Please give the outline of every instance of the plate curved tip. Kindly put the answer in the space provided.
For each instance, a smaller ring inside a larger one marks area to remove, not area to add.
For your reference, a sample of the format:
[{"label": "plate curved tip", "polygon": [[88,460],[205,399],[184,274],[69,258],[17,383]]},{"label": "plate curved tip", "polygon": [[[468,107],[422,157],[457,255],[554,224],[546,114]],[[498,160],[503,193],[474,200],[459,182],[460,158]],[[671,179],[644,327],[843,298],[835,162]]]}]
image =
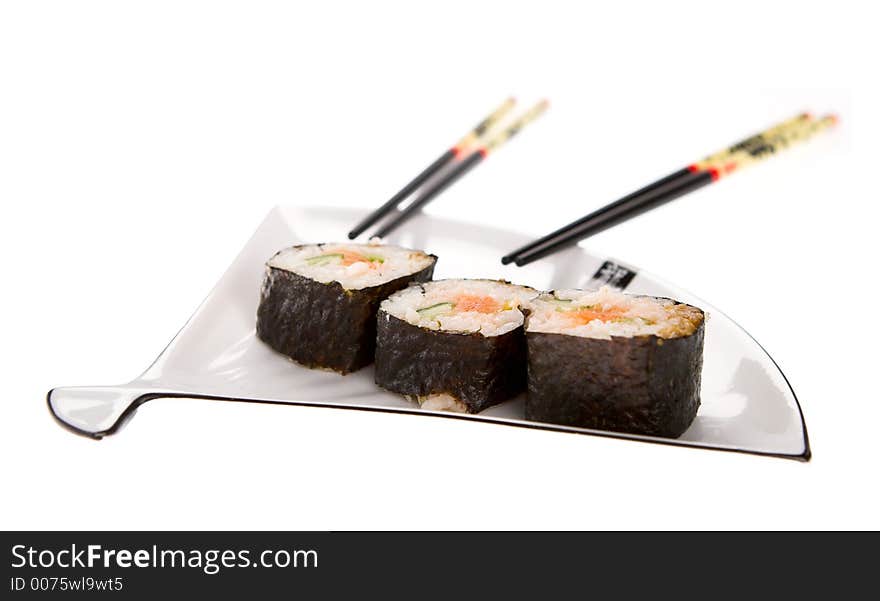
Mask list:
[{"label": "plate curved tip", "polygon": [[97,441],[103,439],[105,433],[99,433],[91,432],[78,428],[66,421],[56,409],[52,401],[52,397],[58,388],[53,388],[48,391],[46,395],[46,403],[50,414],[59,425],[71,432],[89,439]]},{"label": "plate curved tip", "polygon": [[158,398],[162,394],[130,386],[100,386],[98,387],[63,387],[50,389],[46,396],[46,403],[51,415],[59,425],[72,432],[97,441],[115,433],[129,421],[141,404],[154,398]]}]

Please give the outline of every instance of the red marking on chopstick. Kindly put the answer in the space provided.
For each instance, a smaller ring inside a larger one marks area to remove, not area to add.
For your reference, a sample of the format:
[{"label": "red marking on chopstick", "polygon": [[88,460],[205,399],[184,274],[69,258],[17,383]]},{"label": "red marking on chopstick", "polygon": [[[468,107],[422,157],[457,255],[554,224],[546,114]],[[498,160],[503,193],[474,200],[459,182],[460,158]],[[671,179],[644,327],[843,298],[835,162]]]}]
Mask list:
[{"label": "red marking on chopstick", "polygon": [[[735,170],[740,166],[735,162],[731,162],[726,164],[722,165],[717,168],[718,177],[725,177],[731,174]],[[718,178],[713,177],[713,181]]]},{"label": "red marking on chopstick", "polygon": [[691,173],[695,173],[701,170],[699,166],[695,164],[690,164],[687,168]]},{"label": "red marking on chopstick", "polygon": [[484,147],[481,148],[476,151],[485,159],[488,154],[488,150]]},{"label": "red marking on chopstick", "polygon": [[453,155],[456,159],[459,158],[463,151],[463,149],[458,146],[452,147],[452,151]]},{"label": "red marking on chopstick", "polygon": [[711,174],[712,180],[712,181],[716,181],[720,178],[720,174],[717,168],[713,167],[710,167],[707,171]]}]

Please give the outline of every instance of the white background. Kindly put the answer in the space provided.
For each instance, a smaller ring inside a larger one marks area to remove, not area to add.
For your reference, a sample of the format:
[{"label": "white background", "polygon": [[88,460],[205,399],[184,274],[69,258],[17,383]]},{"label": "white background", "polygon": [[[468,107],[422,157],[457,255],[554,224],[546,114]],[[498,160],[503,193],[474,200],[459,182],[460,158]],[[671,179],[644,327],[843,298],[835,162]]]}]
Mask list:
[{"label": "white background", "polygon": [[[264,2],[28,2],[4,2],[0,11],[0,236],[3,285],[0,527],[54,529],[667,528],[878,528],[877,285],[877,17],[842,3],[595,3],[315,3],[310,7]],[[426,418],[314,409],[157,400],[146,405],[121,434],[96,443],[58,428],[45,408],[45,391],[58,385],[124,383],[148,365],[199,303],[270,208],[277,204],[377,205],[511,92],[527,103],[546,95],[553,103],[547,115],[435,202],[430,212],[542,234],[736,139],[801,110],[840,113],[838,130],[584,243],[659,275],[709,300],[747,328],[779,362],[801,400],[814,450],[812,463],[798,462]]]}]

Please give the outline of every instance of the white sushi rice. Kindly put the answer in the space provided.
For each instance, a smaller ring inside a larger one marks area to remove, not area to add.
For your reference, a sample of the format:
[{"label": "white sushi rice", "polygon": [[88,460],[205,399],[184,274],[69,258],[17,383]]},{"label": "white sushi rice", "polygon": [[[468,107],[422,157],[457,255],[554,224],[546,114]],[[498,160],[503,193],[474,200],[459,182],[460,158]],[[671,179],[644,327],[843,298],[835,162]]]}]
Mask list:
[{"label": "white sushi rice", "polygon": [[[392,295],[381,304],[382,311],[416,326],[433,330],[461,333],[479,333],[487,337],[502,335],[524,324],[524,315],[520,307],[538,295],[537,290],[494,280],[462,279],[458,280],[440,280],[412,286]],[[455,309],[454,304],[462,295],[481,298],[488,297],[496,301],[499,309],[489,312]],[[440,314],[432,313],[428,308],[450,302],[449,310]]]},{"label": "white sushi rice", "polygon": [[446,393],[438,393],[422,396],[408,397],[410,400],[418,403],[422,409],[432,411],[443,411],[457,413],[467,413],[467,406],[462,402],[451,395]]},{"label": "white sushi rice", "polygon": [[[677,304],[672,300],[626,294],[604,285],[599,291],[561,290],[543,294],[529,303],[530,312],[526,327],[529,332],[557,333],[599,339],[653,335],[663,338],[675,338],[692,334],[704,319],[702,311],[689,305]],[[601,311],[610,312],[612,318],[607,320],[596,318],[585,322],[585,317]]]},{"label": "white sushi rice", "polygon": [[[267,266],[289,271],[322,283],[338,282],[344,288],[350,290],[358,290],[383,284],[418,272],[426,268],[434,261],[434,257],[422,252],[391,245],[383,245],[374,240],[367,244],[321,244],[293,247],[282,250],[268,261]],[[332,256],[337,254],[360,255],[369,260],[350,262],[346,265],[342,260]],[[324,261],[317,258],[328,255],[328,260]]]}]

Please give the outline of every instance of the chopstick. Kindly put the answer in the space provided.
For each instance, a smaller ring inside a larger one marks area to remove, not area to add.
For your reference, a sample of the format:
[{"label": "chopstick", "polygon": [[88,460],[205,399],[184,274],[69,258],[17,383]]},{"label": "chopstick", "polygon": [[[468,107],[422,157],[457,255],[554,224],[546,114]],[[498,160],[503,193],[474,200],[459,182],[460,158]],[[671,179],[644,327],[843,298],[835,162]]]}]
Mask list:
[{"label": "chopstick", "polygon": [[493,128],[510,110],[515,105],[515,99],[511,97],[507,99],[454,145],[446,151],[387,201],[356,225],[348,234],[349,239],[355,238],[395,208],[402,201],[415,191],[437,172],[460,156],[468,152],[472,146],[478,142],[480,138]]},{"label": "chopstick", "polygon": [[696,163],[689,165],[613,202],[599,210],[554,231],[549,234],[511,252],[501,258],[502,264],[508,264],[515,261],[517,257],[533,251],[538,248],[551,243],[557,238],[566,234],[574,228],[584,225],[596,217],[597,213],[605,211],[613,211],[620,207],[627,206],[640,200],[673,190],[690,178],[693,173],[703,169],[711,162],[721,160],[726,157],[745,148],[753,146],[766,138],[795,125],[811,120],[809,113],[801,113],[796,116],[781,122],[768,129],[748,137]]},{"label": "chopstick", "polygon": [[688,167],[689,173],[674,182],[627,202],[618,201],[600,209],[542,239],[543,243],[535,246],[530,250],[513,255],[513,261],[518,266],[523,266],[569,246],[575,245],[581,240],[632,218],[711,183],[737,170],[760,161],[835,124],[838,118],[829,114],[816,122],[804,117],[787,127],[777,127],[775,132],[758,136],[749,142],[737,144],[739,148],[731,154],[724,150]]},{"label": "chopstick", "polygon": [[510,125],[490,139],[465,158],[456,164],[439,180],[417,197],[414,201],[378,230],[373,236],[381,238],[385,237],[400,225],[409,219],[421,208],[459,179],[503,144],[521,131],[525,126],[543,113],[549,105],[548,101],[542,100],[530,109]]}]

